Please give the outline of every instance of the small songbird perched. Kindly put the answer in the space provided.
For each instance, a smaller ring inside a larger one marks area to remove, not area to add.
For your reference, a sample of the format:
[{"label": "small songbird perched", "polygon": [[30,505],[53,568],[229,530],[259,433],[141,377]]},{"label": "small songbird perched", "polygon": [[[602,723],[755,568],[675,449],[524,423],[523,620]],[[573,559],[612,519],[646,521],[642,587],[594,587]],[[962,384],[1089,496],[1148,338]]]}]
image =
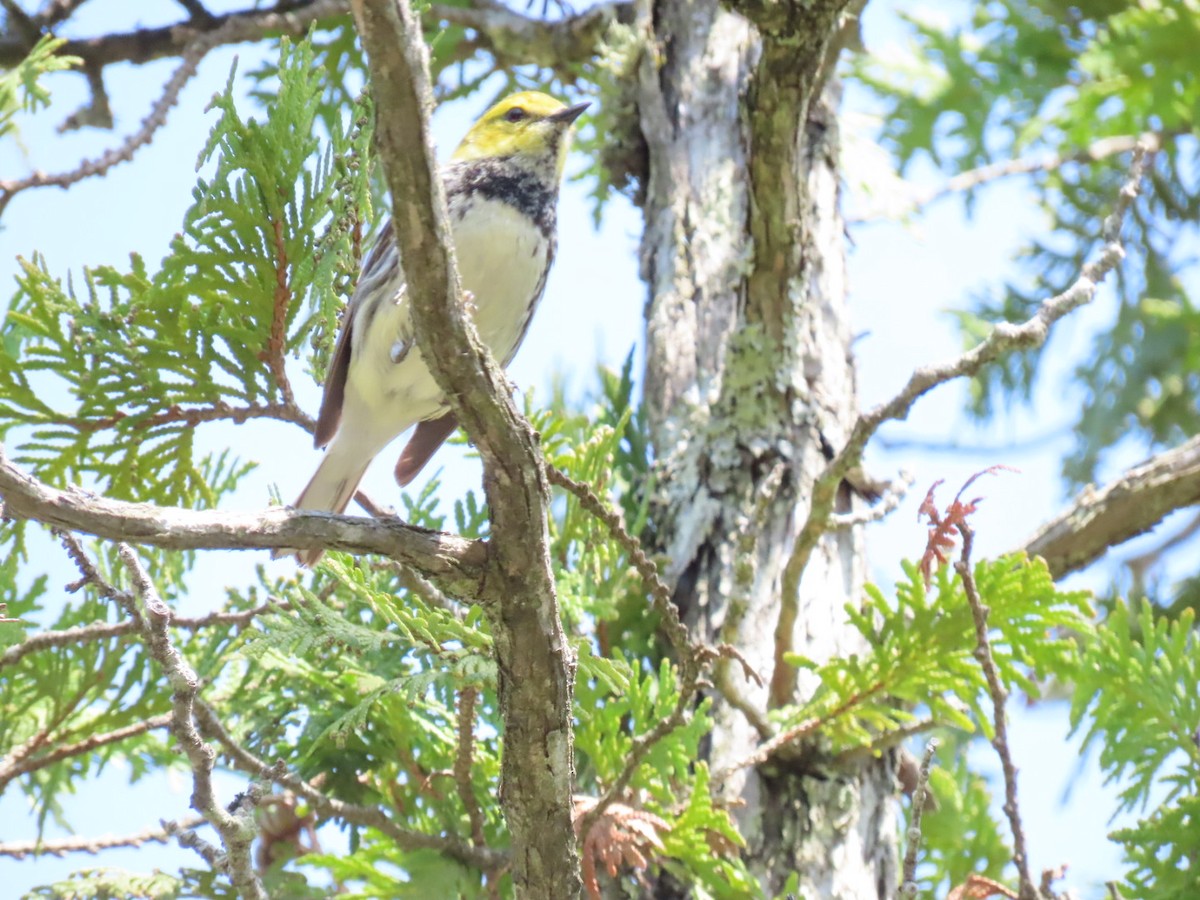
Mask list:
[{"label": "small songbird perched", "polygon": [[[543,292],[556,247],[556,205],[573,123],[589,104],[568,107],[542,92],[519,92],[498,102],[471,128],[442,172],[462,286],[470,298],[478,335],[505,367],[516,353]],[[328,447],[320,466],[293,507],[343,513],[372,459],[410,426],[417,426],[397,463],[394,476],[401,486],[409,484],[456,427],[456,420],[414,341],[404,271],[388,220],[365,259],[355,291],[346,308],[326,380],[315,436],[316,447]],[[318,550],[298,553],[301,564],[313,565],[323,554]]]}]

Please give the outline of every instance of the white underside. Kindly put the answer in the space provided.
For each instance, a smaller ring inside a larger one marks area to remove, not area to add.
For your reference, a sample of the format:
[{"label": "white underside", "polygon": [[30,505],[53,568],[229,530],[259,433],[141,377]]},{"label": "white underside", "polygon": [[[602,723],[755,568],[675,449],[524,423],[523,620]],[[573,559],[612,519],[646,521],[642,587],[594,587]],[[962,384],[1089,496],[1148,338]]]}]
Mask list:
[{"label": "white underside", "polygon": [[[475,196],[469,213],[461,219],[450,210],[462,287],[472,298],[475,324],[481,338],[501,363],[510,358],[522,333],[529,304],[546,269],[549,242],[537,227],[508,204]],[[415,345],[397,362],[392,361],[399,342],[411,335],[409,298],[401,286],[394,304],[388,305],[376,315],[367,334],[355,334],[354,352],[348,374],[340,429],[329,449],[332,454],[340,439],[352,437],[356,455],[373,456],[412,424],[441,414],[445,407],[443,396]]]}]

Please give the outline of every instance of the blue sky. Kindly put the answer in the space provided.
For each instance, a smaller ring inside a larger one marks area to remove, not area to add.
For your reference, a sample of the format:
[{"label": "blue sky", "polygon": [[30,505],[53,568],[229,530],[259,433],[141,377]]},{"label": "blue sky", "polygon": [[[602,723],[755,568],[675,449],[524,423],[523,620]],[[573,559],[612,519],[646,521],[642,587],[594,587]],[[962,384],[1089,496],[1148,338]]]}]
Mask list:
[{"label": "blue sky", "polygon": [[[955,199],[936,205],[911,225],[871,224],[853,227],[849,274],[861,403],[864,407],[890,397],[915,366],[956,354],[961,343],[946,310],[966,306],[971,289],[1011,271],[1010,251],[1046,223],[1033,198],[1020,184],[1005,184],[984,192],[970,221]],[[209,96],[223,85],[234,57],[245,71],[260,51],[225,47],[207,57],[166,127],[133,163],[69,189],[29,191],[9,205],[0,234],[0,282],[10,285],[16,255],[43,252],[52,271],[64,276],[88,264],[117,263],[135,251],[157,262],[182,220],[195,178],[194,162],[215,117],[202,111]],[[1062,436],[1026,451],[962,457],[918,450],[871,451],[869,464],[880,475],[905,466],[916,478],[913,494],[891,518],[868,532],[873,578],[887,584],[899,573],[898,560],[920,555],[925,535],[914,514],[920,498],[935,479],[945,478],[947,497],[974,471],[1000,461],[1022,469],[979,486],[987,498],[977,521],[982,555],[1017,547],[1063,500],[1057,468],[1072,439],[1065,429],[1081,401],[1048,381],[1034,413],[1018,413],[977,432],[963,424],[963,386],[951,386],[922,401],[908,422],[890,429],[888,434],[934,440],[955,436],[1000,445],[1058,429]],[[636,274],[640,214],[620,197],[609,203],[601,229],[594,231],[583,186],[573,183],[563,192],[559,254],[542,307],[510,372],[516,384],[545,392],[554,373],[564,373],[575,391],[588,387],[596,363],[616,366],[641,338],[645,291]],[[1103,786],[1093,763],[1079,760],[1059,706],[1023,709],[1014,703],[1013,748],[1022,771],[1020,788],[1035,869],[1069,862],[1068,882],[1086,896],[1099,896],[1096,884],[1119,873],[1119,851],[1105,839],[1115,791]],[[0,178],[26,172],[31,159],[44,171],[67,170],[135,129],[176,64],[170,59],[138,68],[114,66],[104,73],[117,117],[116,132],[55,135],[52,127],[85,99],[82,78],[53,79],[55,106],[51,114],[22,122],[21,140],[0,144]],[[186,813],[190,784],[182,775],[158,776],[130,788],[115,767],[65,801],[66,810],[79,834],[130,832]],[[261,508],[274,487],[287,499],[302,487],[319,457],[305,434],[290,425],[210,426],[202,436],[207,448],[237,447],[246,459],[269,455],[270,463],[247,478],[229,508]],[[221,577],[197,575],[185,612],[210,609],[223,601],[222,585],[248,582],[263,554],[223,554],[219,565],[202,566]],[[19,862],[0,858],[0,883],[15,893],[94,862],[78,857]],[[157,848],[108,854],[98,862],[141,869],[202,864],[189,850]],[[865,22],[867,47],[874,53],[903,38],[894,11],[904,4],[871,0]],[[439,149],[446,156],[485,101],[476,98],[439,111],[435,124]],[[428,472],[441,468],[447,497],[478,484],[478,469],[456,449],[446,449]],[[1060,349],[1060,374],[1082,348],[1112,302],[1106,295],[1074,324]],[[0,801],[0,841],[34,836],[22,798],[11,790]],[[39,549],[55,590],[74,577],[55,545],[45,542]],[[141,8],[128,24],[152,25],[178,18],[179,5],[165,2]],[[390,458],[373,468],[366,485],[374,497],[394,497]],[[98,17],[112,4],[96,3],[81,10],[94,20],[80,32],[114,27]],[[320,389],[305,383],[299,401],[315,413]],[[867,111],[866,99],[853,89],[847,93],[847,110]],[[242,786],[240,779],[222,778],[217,785],[226,799]],[[997,771],[983,747],[974,757],[984,771]],[[936,184],[938,174],[918,168],[915,179]],[[968,5],[945,3],[939,8],[961,15]],[[870,129],[861,119],[848,119],[846,128]],[[282,575],[291,562],[269,564]],[[1072,783],[1070,804],[1059,802]]]}]

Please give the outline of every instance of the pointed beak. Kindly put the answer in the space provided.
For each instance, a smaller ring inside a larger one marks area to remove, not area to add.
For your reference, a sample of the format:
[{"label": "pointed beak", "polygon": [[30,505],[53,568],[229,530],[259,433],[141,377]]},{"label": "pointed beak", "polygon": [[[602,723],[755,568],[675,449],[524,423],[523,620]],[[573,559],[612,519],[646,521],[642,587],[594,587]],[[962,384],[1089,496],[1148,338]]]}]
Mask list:
[{"label": "pointed beak", "polygon": [[564,109],[552,114],[547,117],[548,120],[561,125],[566,126],[572,123],[591,105],[588,101]]}]

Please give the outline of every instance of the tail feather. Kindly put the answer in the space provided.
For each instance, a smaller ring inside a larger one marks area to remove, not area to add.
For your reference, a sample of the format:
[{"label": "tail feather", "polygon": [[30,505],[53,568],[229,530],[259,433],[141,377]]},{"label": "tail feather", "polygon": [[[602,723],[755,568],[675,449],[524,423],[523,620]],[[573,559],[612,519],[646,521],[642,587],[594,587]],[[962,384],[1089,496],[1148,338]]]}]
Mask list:
[{"label": "tail feather", "polygon": [[[313,476],[299,497],[292,505],[297,510],[325,511],[339,514],[344,513],[373,457],[362,458],[361,454],[341,451],[335,441],[329,448]],[[311,567],[319,561],[325,551],[319,550],[296,551],[296,557],[301,565]],[[277,550],[272,555],[276,558],[289,554],[289,550]]]}]

